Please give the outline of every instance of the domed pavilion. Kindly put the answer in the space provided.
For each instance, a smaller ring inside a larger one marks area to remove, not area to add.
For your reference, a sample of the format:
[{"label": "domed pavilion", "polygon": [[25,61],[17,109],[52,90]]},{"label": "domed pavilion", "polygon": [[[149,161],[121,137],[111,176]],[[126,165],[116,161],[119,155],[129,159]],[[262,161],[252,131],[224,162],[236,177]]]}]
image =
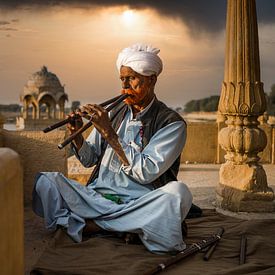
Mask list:
[{"label": "domed pavilion", "polygon": [[27,83],[24,87],[23,93],[20,98],[20,99],[23,104],[23,119],[60,119],[64,118],[65,114],[65,101],[68,100],[68,95],[64,91],[64,86],[62,86],[57,76],[51,72],[49,72],[46,66],[42,66],[41,70],[31,75]]}]

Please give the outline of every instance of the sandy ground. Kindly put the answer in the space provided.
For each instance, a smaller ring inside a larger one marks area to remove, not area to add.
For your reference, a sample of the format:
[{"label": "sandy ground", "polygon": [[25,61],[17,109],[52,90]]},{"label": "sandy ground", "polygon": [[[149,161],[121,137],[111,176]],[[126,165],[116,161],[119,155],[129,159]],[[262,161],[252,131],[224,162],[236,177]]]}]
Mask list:
[{"label": "sandy ground", "polygon": [[[215,208],[215,187],[219,180],[219,171],[220,165],[208,164],[183,164],[180,169],[178,179],[181,180],[188,185],[193,195],[194,203],[198,205],[202,208]],[[42,253],[54,233],[48,232],[44,229],[43,220],[34,214],[31,209],[31,205],[26,205],[25,210],[25,274],[29,274],[30,270]],[[275,165],[263,165],[266,172],[269,186],[275,190]],[[250,218],[266,218],[275,217],[274,213],[260,214],[252,216]]]}]

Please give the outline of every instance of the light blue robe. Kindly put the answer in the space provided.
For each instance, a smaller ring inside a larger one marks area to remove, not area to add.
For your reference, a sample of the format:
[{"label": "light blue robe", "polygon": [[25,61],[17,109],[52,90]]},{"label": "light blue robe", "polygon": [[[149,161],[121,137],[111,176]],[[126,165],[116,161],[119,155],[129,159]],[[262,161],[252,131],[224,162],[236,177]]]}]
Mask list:
[{"label": "light blue robe", "polygon": [[[181,251],[186,247],[182,238],[181,225],[192,204],[192,196],[188,188],[184,183],[176,181],[171,182],[160,188],[154,190],[150,183],[156,179],[168,169],[178,157],[182,150],[186,139],[186,130],[184,122],[180,121],[174,122],[157,131],[150,140],[149,144],[142,150],[141,136],[142,134],[140,117],[150,108],[151,104],[134,119],[130,108],[117,132],[122,146],[130,165],[125,167],[119,161],[117,156],[108,144],[101,165],[98,178],[87,187],[67,178],[59,172],[45,172],[38,174],[33,193],[33,209],[39,215],[45,218],[45,224],[48,229],[55,229],[58,224],[68,229],[67,233],[77,242],[82,241],[82,231],[85,225],[85,219],[93,219],[96,224],[106,230],[113,231],[138,233],[141,240],[148,250],[156,253],[176,251]],[[87,167],[94,165],[100,154],[101,135],[94,129],[90,135],[76,155],[83,165]],[[120,205],[103,197],[102,194],[115,194],[123,201]]]}]

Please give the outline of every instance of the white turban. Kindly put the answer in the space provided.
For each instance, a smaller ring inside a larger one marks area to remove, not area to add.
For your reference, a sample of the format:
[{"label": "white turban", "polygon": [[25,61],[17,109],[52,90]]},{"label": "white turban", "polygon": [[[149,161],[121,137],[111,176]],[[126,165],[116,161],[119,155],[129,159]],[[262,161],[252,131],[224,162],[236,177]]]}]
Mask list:
[{"label": "white turban", "polygon": [[121,66],[126,66],[132,68],[136,72],[142,75],[147,76],[156,75],[158,76],[161,72],[163,67],[162,62],[158,55],[160,50],[147,45],[139,44],[135,44],[130,47],[124,49],[119,53],[118,58],[116,64],[119,71],[120,71]]}]

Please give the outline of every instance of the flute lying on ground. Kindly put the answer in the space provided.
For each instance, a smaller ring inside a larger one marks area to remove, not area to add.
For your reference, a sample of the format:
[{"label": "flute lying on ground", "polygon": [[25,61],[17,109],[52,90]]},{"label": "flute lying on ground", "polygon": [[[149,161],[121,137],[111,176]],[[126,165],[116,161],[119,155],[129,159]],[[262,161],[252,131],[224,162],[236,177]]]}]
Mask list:
[{"label": "flute lying on ground", "polygon": [[204,255],[203,259],[206,261],[208,261],[214,252],[219,241],[218,239],[216,242],[209,246],[208,246],[207,250]]},{"label": "flute lying on ground", "polygon": [[144,273],[144,275],[152,275],[157,273],[163,270],[169,266],[203,249],[220,240],[224,230],[225,229],[221,228],[217,231],[217,233],[212,236],[197,243],[192,244],[192,245],[181,252],[162,263],[158,264],[155,268],[153,268],[147,272]]},{"label": "flute lying on ground", "polygon": [[240,246],[240,254],[239,263],[240,265],[245,264],[246,258],[246,250],[247,242],[247,238],[245,234],[243,234],[241,235]]}]

